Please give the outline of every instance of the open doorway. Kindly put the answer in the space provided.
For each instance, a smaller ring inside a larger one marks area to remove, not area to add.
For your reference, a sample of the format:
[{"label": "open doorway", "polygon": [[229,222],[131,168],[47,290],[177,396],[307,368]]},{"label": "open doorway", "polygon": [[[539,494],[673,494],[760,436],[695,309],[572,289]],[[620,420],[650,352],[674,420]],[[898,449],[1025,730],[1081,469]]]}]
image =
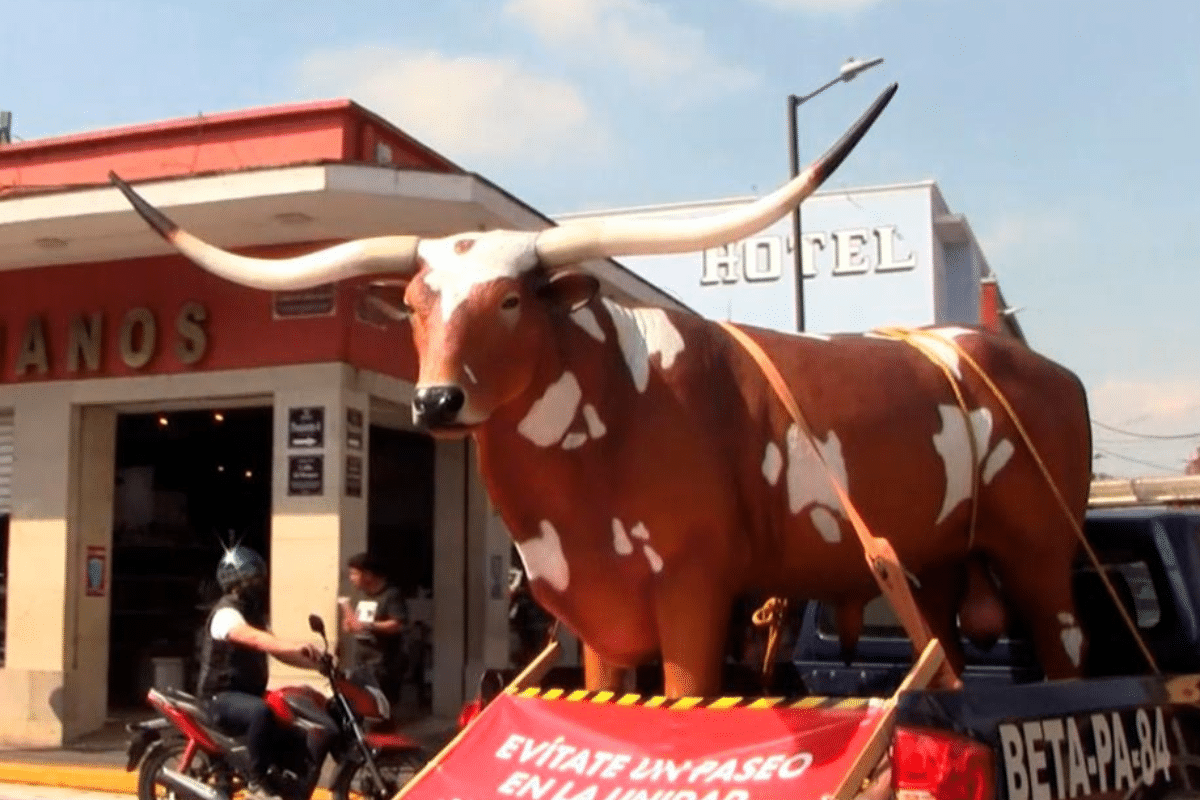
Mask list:
[{"label": "open doorway", "polygon": [[211,604],[218,595],[213,576],[224,544],[238,540],[269,558],[271,505],[272,411],[271,407],[193,410],[150,414],[121,414],[117,426],[109,670],[109,709],[143,707],[145,692],[156,679],[167,679],[190,690],[195,684],[197,636]]},{"label": "open doorway", "polygon": [[431,695],[434,539],[435,448],[433,439],[426,434],[380,426],[371,426],[369,449],[368,547],[388,568],[388,580],[400,589],[408,608],[409,624],[404,636],[407,666],[401,690],[401,716],[419,716],[429,711]]}]

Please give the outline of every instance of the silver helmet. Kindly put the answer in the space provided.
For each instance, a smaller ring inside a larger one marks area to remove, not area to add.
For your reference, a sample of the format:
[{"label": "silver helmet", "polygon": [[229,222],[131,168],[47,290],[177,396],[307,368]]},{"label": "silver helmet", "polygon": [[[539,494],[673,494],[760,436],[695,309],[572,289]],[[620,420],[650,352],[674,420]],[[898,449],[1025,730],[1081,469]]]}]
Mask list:
[{"label": "silver helmet", "polygon": [[242,545],[236,545],[226,549],[219,563],[216,576],[218,584],[223,592],[228,592],[237,587],[257,579],[264,579],[267,573],[267,565],[263,558],[255,551]]}]

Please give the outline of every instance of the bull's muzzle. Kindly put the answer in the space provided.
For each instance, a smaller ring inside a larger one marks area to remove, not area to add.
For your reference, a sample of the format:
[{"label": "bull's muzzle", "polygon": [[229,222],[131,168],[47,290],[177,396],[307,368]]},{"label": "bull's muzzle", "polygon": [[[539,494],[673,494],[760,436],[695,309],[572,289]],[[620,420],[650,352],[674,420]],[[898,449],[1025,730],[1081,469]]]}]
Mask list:
[{"label": "bull's muzzle", "polygon": [[428,428],[437,428],[455,425],[458,421],[458,415],[465,403],[465,394],[461,387],[450,385],[417,388],[413,402],[413,418],[415,424]]}]

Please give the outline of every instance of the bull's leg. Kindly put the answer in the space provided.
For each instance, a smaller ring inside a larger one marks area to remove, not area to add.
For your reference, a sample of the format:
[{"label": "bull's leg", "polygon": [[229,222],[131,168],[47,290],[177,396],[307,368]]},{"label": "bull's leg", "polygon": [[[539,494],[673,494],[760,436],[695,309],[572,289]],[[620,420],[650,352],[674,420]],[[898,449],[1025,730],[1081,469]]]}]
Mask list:
[{"label": "bull's leg", "polygon": [[713,585],[707,577],[698,574],[693,577],[684,569],[667,576],[663,574],[656,589],[656,611],[664,670],[664,695],[669,698],[692,696],[714,696],[720,693],[726,639],[731,608],[731,594]]},{"label": "bull's leg", "polygon": [[914,597],[931,630],[932,635],[940,641],[948,662],[956,674],[961,675],[965,660],[960,640],[957,614],[964,587],[963,568],[958,563],[926,569],[919,576],[920,586],[914,589]]},{"label": "bull's leg", "polygon": [[996,563],[1005,596],[1009,598],[1030,628],[1037,654],[1047,678],[1054,680],[1078,677],[1086,643],[1076,615],[1071,584],[1071,564],[1068,556],[1060,563],[1055,563],[1044,553],[1037,559],[1024,559],[1019,563]]},{"label": "bull's leg", "polygon": [[603,659],[590,647],[584,644],[583,649],[585,688],[590,691],[601,691],[622,692],[627,689],[627,681],[632,672],[628,669],[610,664]]}]

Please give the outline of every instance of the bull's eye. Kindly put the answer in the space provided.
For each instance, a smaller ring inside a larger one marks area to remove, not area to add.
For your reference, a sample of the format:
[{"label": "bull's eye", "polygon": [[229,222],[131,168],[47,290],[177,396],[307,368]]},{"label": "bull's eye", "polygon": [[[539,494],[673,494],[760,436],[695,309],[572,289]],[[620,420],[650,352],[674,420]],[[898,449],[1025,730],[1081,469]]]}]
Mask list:
[{"label": "bull's eye", "polygon": [[504,310],[510,310],[516,308],[520,302],[519,297],[515,294],[510,294],[504,298],[499,307]]}]

